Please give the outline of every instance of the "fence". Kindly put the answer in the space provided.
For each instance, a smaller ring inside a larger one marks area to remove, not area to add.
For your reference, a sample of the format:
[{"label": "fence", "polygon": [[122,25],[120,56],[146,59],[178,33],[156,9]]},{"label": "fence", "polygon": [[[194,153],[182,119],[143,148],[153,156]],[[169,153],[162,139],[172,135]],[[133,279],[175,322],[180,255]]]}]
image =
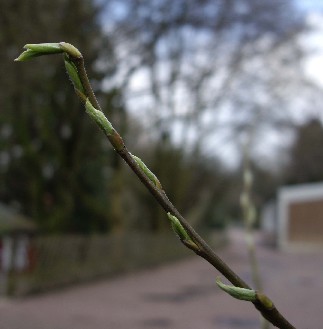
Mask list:
[{"label": "fence", "polygon": [[[26,271],[12,271],[8,273],[6,279],[2,279],[2,284],[7,286],[1,291],[10,295],[19,296],[43,291],[98,278],[106,277],[135,270],[149,267],[189,256],[193,253],[186,249],[173,234],[158,234],[128,233],[121,235],[95,235],[91,236],[69,235],[35,237],[30,240],[30,246],[33,251],[33,265]],[[213,247],[218,247],[225,242],[225,234],[213,233],[203,234]]]}]

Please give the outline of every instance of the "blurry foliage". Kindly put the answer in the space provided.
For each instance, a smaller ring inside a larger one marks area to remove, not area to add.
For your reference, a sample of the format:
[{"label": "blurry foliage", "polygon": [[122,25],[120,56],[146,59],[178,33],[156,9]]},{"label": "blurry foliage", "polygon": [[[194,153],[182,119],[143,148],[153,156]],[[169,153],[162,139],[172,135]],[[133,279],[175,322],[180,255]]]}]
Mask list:
[{"label": "blurry foliage", "polygon": [[[80,232],[103,231],[110,229],[120,230],[127,226],[135,226],[141,222],[154,221],[160,214],[158,207],[143,190],[136,194],[136,189],[140,189],[134,181],[129,188],[132,179],[126,178],[121,161],[113,151],[105,145],[100,133],[91,122],[84,117],[83,110],[71,91],[71,87],[66,80],[66,75],[59,59],[55,58],[41,60],[37,65],[13,65],[13,60],[18,54],[22,44],[54,40],[63,40],[80,46],[86,60],[89,74],[103,105],[113,123],[127,140],[128,123],[120,89],[112,89],[103,95],[99,88],[99,83],[102,78],[112,72],[113,67],[101,63],[109,58],[113,65],[113,53],[109,41],[100,28],[97,17],[98,11],[92,1],[82,0],[67,1],[63,0],[56,2],[19,0],[21,1],[2,1],[1,8],[3,15],[0,42],[3,50],[0,62],[2,75],[7,79],[1,79],[1,99],[2,111],[0,120],[1,140],[1,179],[3,183],[0,188],[0,201],[17,206],[36,221],[41,231],[54,232]],[[167,147],[157,145],[157,154],[152,154],[152,167],[162,178],[171,195],[185,208],[185,204],[194,205],[190,198],[195,187],[193,183],[201,177],[191,177],[190,171],[196,169],[183,154],[169,143]],[[128,211],[131,207],[140,211],[132,210]],[[150,150],[155,153],[153,145]],[[137,206],[143,202],[143,207]],[[95,70],[96,66],[102,70]]]},{"label": "blurry foliage", "polygon": [[[215,161],[210,160],[213,150],[209,147],[210,137],[227,130],[231,132],[231,138],[238,138],[251,124],[261,131],[263,126],[273,126],[286,122],[287,112],[281,111],[281,104],[286,104],[299,85],[299,70],[295,70],[295,63],[299,63],[301,55],[297,41],[297,37],[304,27],[304,21],[295,8],[293,1],[264,1],[254,0],[238,1],[150,0],[137,1],[127,0],[106,0],[109,21],[106,27],[116,45],[115,52],[120,78],[123,82],[127,103],[133,112],[145,113],[142,119],[146,131],[156,139],[155,150],[147,154],[147,148],[142,156],[159,178],[172,200],[191,221],[199,221],[213,225],[221,226],[231,218],[240,217],[238,190],[241,174],[231,176]],[[142,203],[150,209],[152,228],[156,230],[163,226],[162,211],[148,200]],[[259,191],[264,191],[266,196],[259,195],[258,207],[269,194],[273,194],[274,187],[270,178],[259,182]],[[169,146],[175,134],[178,147]],[[271,178],[271,173],[263,169],[263,174]],[[221,122],[221,116],[228,117],[228,122]],[[294,86],[285,88],[292,80]],[[212,169],[208,168],[207,162],[211,162]],[[203,157],[206,149],[210,152]]]},{"label": "blurry foliage", "polygon": [[[169,195],[170,199],[183,214],[196,226],[207,224],[207,220],[205,209],[218,207],[225,198],[228,189],[224,184],[228,179],[223,167],[217,160],[208,158],[201,154],[185,152],[179,147],[165,141],[160,144],[153,145],[154,149],[146,149],[142,151],[145,160],[147,164],[156,174],[165,190]],[[137,193],[144,202],[141,202],[142,213],[147,214],[146,220],[141,219],[141,223],[136,224],[137,228],[143,225],[154,231],[169,229],[169,225],[165,220],[165,216],[163,211],[156,202],[150,202],[151,198],[143,189],[136,185]]]},{"label": "blurry foliage", "polygon": [[[297,33],[302,25],[290,1],[186,1],[158,0],[154,1],[112,0],[100,1],[103,7],[93,0],[58,0],[54,2],[43,0],[2,0],[1,4],[0,65],[0,102],[1,106],[0,127],[0,200],[18,207],[36,221],[43,232],[89,232],[132,229],[162,230],[169,225],[164,214],[157,204],[132,175],[128,175],[122,161],[106,143],[94,124],[86,118],[67,81],[64,69],[59,58],[45,58],[29,65],[12,64],[23,44],[51,41],[65,41],[76,45],[83,53],[90,78],[103,109],[124,138],[131,152],[145,160],[150,169],[157,175],[170,198],[194,225],[207,225],[223,228],[228,220],[239,216],[238,196],[240,176],[227,172],[212,154],[205,155],[205,139],[219,127],[218,121],[211,119],[205,129],[205,112],[218,110],[219,105],[228,101],[239,108],[248,108],[249,94],[245,92],[251,81],[258,81],[242,63],[254,55],[258,58]],[[132,77],[142,69],[147,71],[148,88],[143,92],[153,98],[145,108],[137,103],[138,111],[128,111]],[[257,193],[270,195],[273,189],[270,174],[259,172],[260,177],[268,177],[268,181],[260,178]],[[172,135],[174,124],[180,123],[182,129],[178,143],[174,145]],[[237,93],[229,93],[239,72],[243,75],[236,83],[246,80]],[[198,137],[190,144],[192,127]],[[252,121],[248,115],[241,120],[248,122]],[[185,109],[179,100],[185,100]],[[240,111],[234,118],[242,116]]]},{"label": "blurry foliage", "polygon": [[[0,119],[1,145],[1,178],[0,201],[19,206],[23,212],[32,217],[37,223],[40,229],[46,231],[78,231],[85,232],[90,230],[107,229],[109,225],[106,210],[107,194],[102,192],[107,190],[102,170],[106,152],[102,148],[100,135],[95,126],[85,118],[79,102],[74,96],[60,59],[55,57],[41,60],[35,65],[14,65],[13,60],[20,51],[21,45],[51,40],[58,41],[62,40],[82,46],[82,50],[87,60],[89,72],[96,86],[105,74],[110,73],[95,70],[94,65],[99,56],[112,57],[111,48],[108,40],[103,34],[97,20],[97,10],[90,0],[55,1],[3,0],[1,4],[1,29],[0,42],[1,48],[0,69],[2,77],[0,81],[1,115]],[[106,103],[105,108],[109,108],[112,104]]]},{"label": "blurry foliage", "polygon": [[267,168],[261,167],[257,162],[253,161],[249,164],[253,174],[253,188],[251,192],[251,196],[256,210],[256,220],[255,224],[256,226],[260,224],[261,216],[260,216],[263,207],[268,201],[276,198],[278,188],[282,185],[284,178],[283,168],[280,172],[275,172]]},{"label": "blurry foliage", "polygon": [[[115,43],[116,60],[119,64],[119,77],[124,78],[124,87],[127,91],[127,102],[134,109],[138,103],[146,110],[144,120],[150,122],[146,125],[161,139],[165,131],[172,137],[173,133],[168,129],[174,122],[182,132],[175,134],[182,144],[191,144],[199,149],[211,134],[226,126],[219,118],[231,116],[228,129],[232,129],[232,123],[238,125],[237,130],[243,124],[252,122],[260,107],[264,107],[267,113],[266,120],[274,110],[277,116],[279,106],[271,106],[274,100],[268,101],[268,97],[279,98],[271,90],[280,85],[279,92],[284,93],[285,100],[291,95],[285,84],[294,80],[288,69],[292,67],[296,73],[294,62],[299,60],[299,53],[294,44],[297,35],[304,27],[303,20],[295,8],[293,1],[276,1],[242,0],[244,1],[212,0],[199,1],[191,0],[144,0],[140,1],[126,0],[106,0],[109,21],[107,29]],[[198,131],[197,138],[192,137],[192,131]],[[270,74],[271,69],[275,74]]]},{"label": "blurry foliage", "polygon": [[298,126],[295,133],[296,137],[291,147],[289,163],[286,172],[287,183],[294,184],[314,182],[323,181],[323,127],[322,122],[318,119],[312,119]]}]

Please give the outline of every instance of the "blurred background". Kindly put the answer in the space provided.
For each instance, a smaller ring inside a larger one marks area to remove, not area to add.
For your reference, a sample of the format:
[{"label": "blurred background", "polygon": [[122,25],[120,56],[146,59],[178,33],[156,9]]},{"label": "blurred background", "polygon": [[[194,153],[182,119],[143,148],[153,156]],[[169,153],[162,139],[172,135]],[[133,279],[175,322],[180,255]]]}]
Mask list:
[{"label": "blurred background", "polygon": [[[170,261],[189,254],[170,233],[168,220],[160,207],[120,159],[92,121],[88,119],[69,82],[60,56],[47,56],[25,63],[13,63],[26,43],[55,42],[64,41],[74,44],[83,53],[91,82],[106,115],[123,137],[130,151],[140,157],[159,178],[170,199],[197,230],[203,232],[210,243],[217,247],[226,241],[225,229],[232,226],[242,226],[240,196],[243,189],[243,174],[246,154],[248,158],[248,168],[253,174],[252,200],[256,210],[255,225],[270,233],[270,243],[286,246],[289,239],[303,243],[322,243],[323,225],[321,220],[323,212],[323,128],[322,124],[323,84],[323,2],[318,0],[239,0],[55,0],[0,0],[0,7],[0,91],[0,230],[1,296],[21,296],[62,286]],[[305,215],[299,219],[279,219],[277,210],[286,185],[296,185],[298,200],[284,199],[284,205],[296,202]],[[313,222],[303,222],[308,216],[307,208],[312,209]],[[286,225],[295,221],[295,228],[286,229]],[[302,241],[302,232],[308,228],[306,239]]]}]

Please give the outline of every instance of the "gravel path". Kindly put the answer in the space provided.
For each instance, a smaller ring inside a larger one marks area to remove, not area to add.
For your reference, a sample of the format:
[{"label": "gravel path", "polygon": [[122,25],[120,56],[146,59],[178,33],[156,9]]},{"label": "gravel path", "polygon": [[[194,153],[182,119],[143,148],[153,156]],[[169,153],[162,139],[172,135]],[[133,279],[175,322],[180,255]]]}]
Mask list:
[{"label": "gravel path", "polygon": [[[147,328],[174,329],[254,329],[259,328],[258,314],[251,304],[233,299],[218,289],[215,284],[215,278],[218,274],[205,262],[197,257],[193,257],[184,261],[108,280],[66,289],[62,291],[20,300],[0,300],[0,329],[143,329]],[[285,316],[299,329],[319,329],[323,327],[323,252],[311,253],[282,253],[259,246],[258,252],[262,273],[266,283],[265,290]],[[250,276],[245,248],[240,232],[234,230],[232,244],[218,253],[245,279],[250,283]]]}]

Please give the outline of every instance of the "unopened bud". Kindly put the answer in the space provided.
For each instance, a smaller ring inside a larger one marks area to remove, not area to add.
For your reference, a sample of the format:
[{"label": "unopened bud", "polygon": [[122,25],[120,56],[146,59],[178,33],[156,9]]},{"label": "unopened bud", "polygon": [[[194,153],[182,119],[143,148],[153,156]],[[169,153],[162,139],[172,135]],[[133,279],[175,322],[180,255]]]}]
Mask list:
[{"label": "unopened bud", "polygon": [[105,116],[104,113],[94,108],[90,101],[87,99],[85,104],[86,112],[98,125],[105,133],[106,135],[110,136],[113,132],[114,130],[111,124]]},{"label": "unopened bud", "polygon": [[[75,89],[76,89],[82,93],[84,94],[84,89],[80,79],[78,73],[77,69],[73,62],[72,62],[67,58],[65,58],[64,63],[65,63],[65,67],[69,77],[73,84]],[[65,57],[67,57],[66,55]]]},{"label": "unopened bud", "polygon": [[76,58],[82,58],[82,55],[80,51],[74,46],[68,43],[64,42],[60,42],[59,45],[62,50],[70,56]]},{"label": "unopened bud", "polygon": [[52,54],[62,53],[64,50],[60,47],[59,43],[42,43],[38,44],[27,44],[23,47],[26,49],[19,57],[14,60],[16,61],[26,61],[35,57]]},{"label": "unopened bud", "polygon": [[256,291],[249,289],[237,287],[231,285],[227,285],[221,282],[220,278],[218,277],[216,280],[217,285],[224,291],[233,297],[237,299],[242,300],[253,302],[255,302],[257,297],[256,296]]},{"label": "unopened bud", "polygon": [[140,158],[134,155],[132,155],[132,157],[141,169],[149,179],[152,183],[153,182],[156,187],[161,190],[162,188],[162,186],[160,182],[153,172],[152,172]]},{"label": "unopened bud", "polygon": [[186,241],[190,241],[191,239],[190,237],[180,222],[177,217],[168,212],[167,215],[170,221],[171,221],[171,225],[174,231],[178,236],[181,240]]}]

